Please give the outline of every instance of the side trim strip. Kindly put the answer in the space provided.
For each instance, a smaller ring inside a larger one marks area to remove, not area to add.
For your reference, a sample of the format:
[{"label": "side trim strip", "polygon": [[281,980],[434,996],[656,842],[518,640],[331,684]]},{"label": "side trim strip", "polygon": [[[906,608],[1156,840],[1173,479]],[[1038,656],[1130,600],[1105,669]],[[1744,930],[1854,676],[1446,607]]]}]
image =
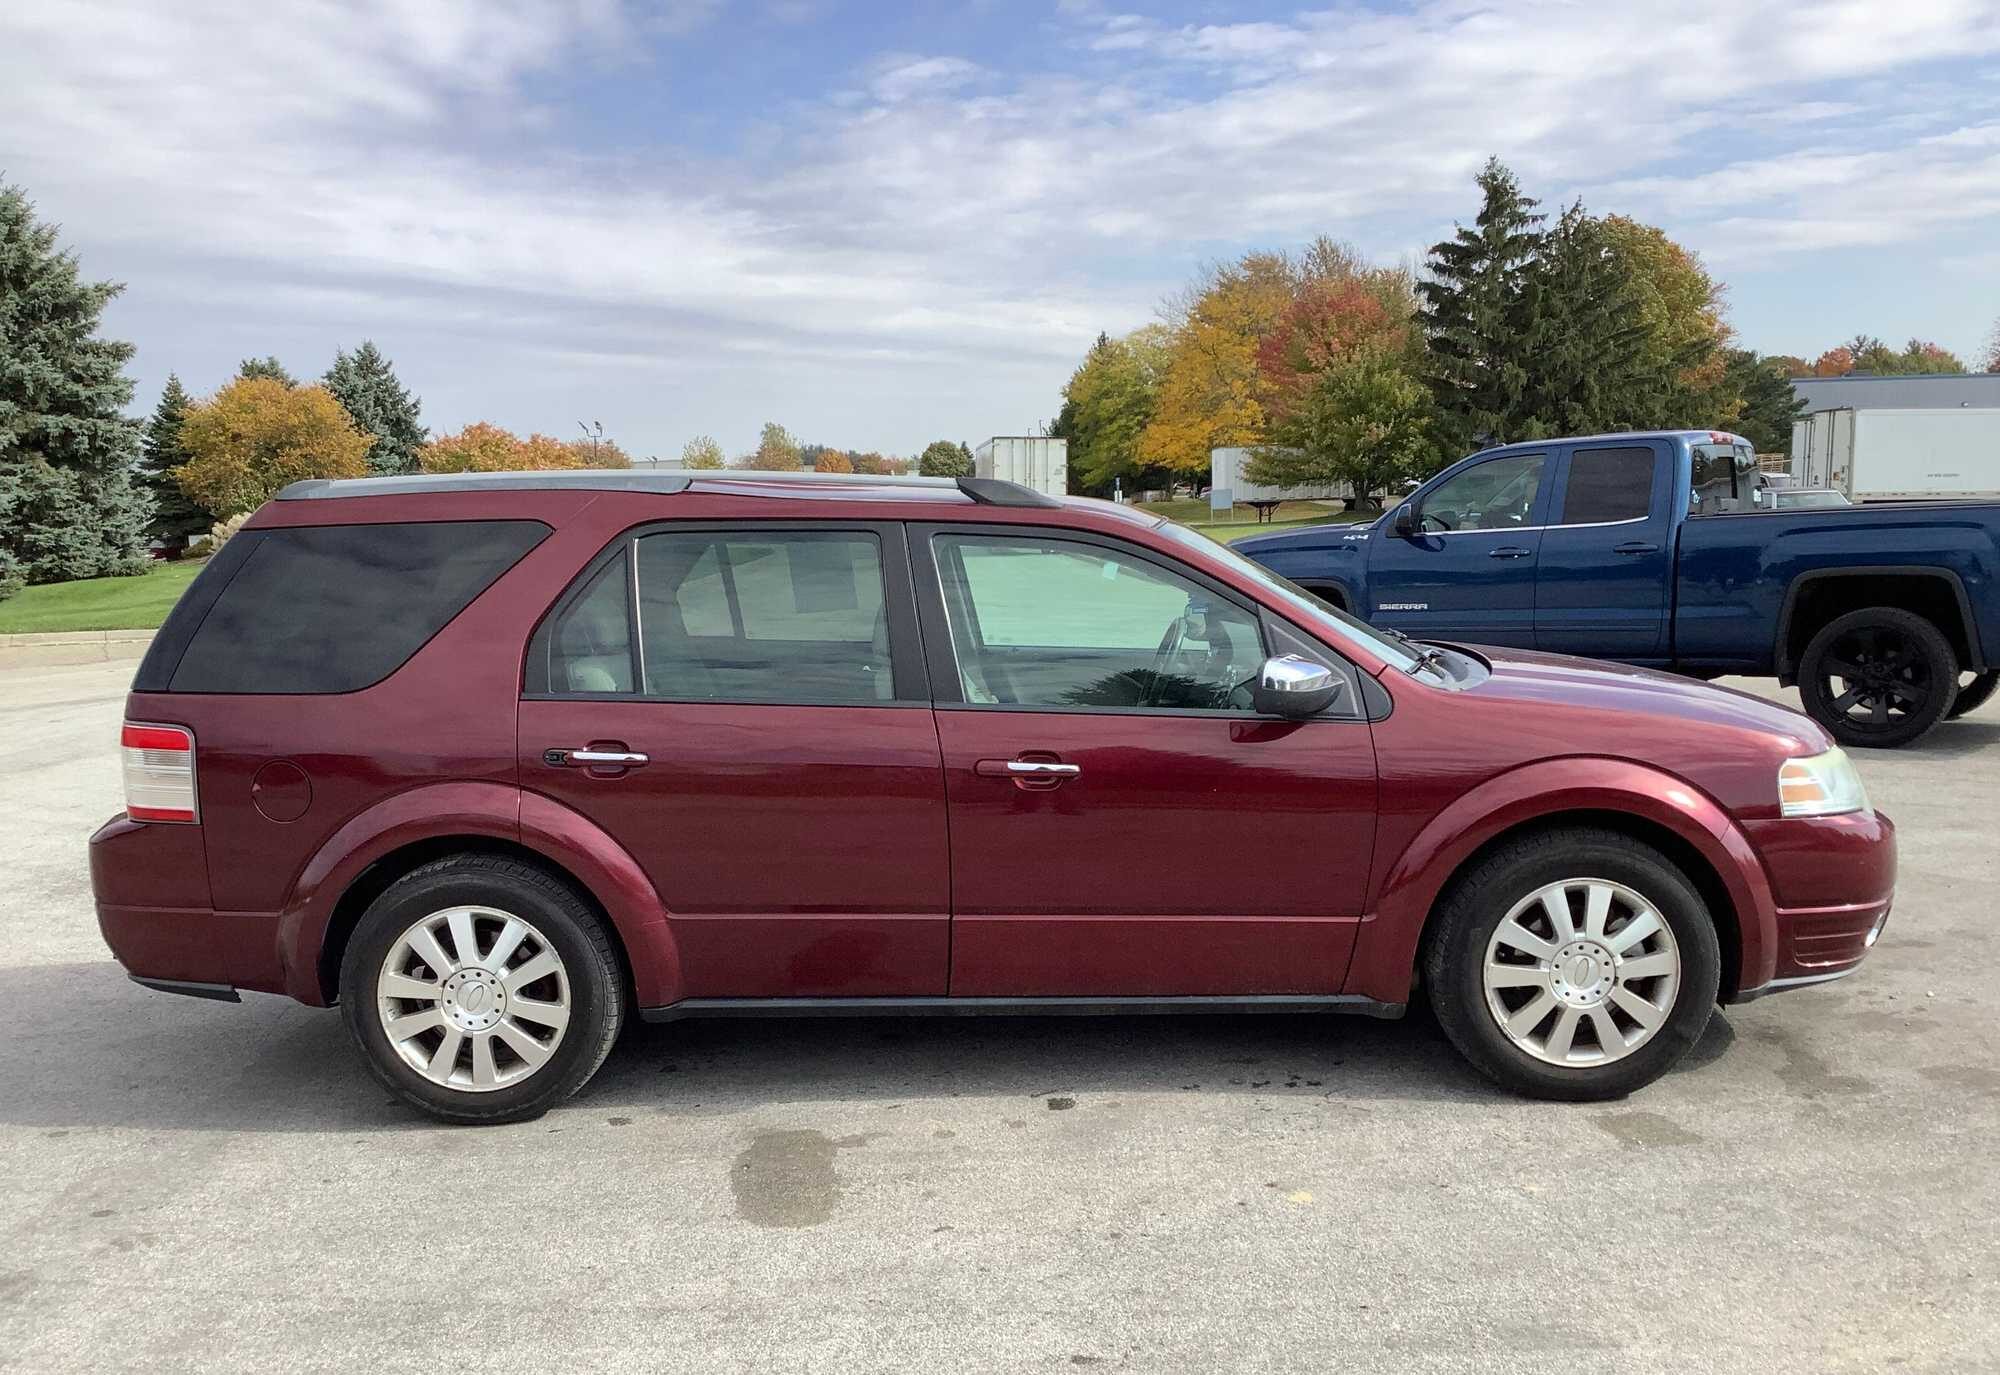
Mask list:
[{"label": "side trim strip", "polygon": [[1406,1004],[1381,1002],[1358,995],[1279,995],[1205,996],[997,997],[695,998],[639,1011],[647,1022],[664,1022],[692,1018],[743,1017],[963,1016],[992,1015],[1118,1015],[1194,1013],[1341,1013],[1391,1019],[1403,1017]]},{"label": "side trim strip", "polygon": [[1860,962],[1846,968],[1828,973],[1774,979],[1760,987],[1740,992],[1732,1001],[1732,1005],[1753,1001],[1767,995],[1792,989],[1828,983],[1850,976],[1860,969]]}]

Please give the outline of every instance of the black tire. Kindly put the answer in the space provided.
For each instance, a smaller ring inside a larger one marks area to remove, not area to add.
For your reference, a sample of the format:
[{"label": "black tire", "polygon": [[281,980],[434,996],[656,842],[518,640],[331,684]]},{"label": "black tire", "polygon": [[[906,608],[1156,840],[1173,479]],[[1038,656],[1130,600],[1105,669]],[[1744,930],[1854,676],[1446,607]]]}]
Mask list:
[{"label": "black tire", "polygon": [[[1502,846],[1453,881],[1437,912],[1422,960],[1434,1014],[1447,1036],[1472,1065],[1504,1088],[1529,1097],[1566,1101],[1595,1101],[1622,1097],[1660,1077],[1698,1041],[1715,1005],[1721,966],[1715,923],[1694,886],[1673,863],[1653,848],[1622,834],[1595,828],[1578,827],[1534,833]],[[1622,886],[1643,899],[1664,921],[1679,955],[1679,983],[1663,1020],[1650,1036],[1620,1058],[1590,1065],[1558,1065],[1537,1057],[1509,1035],[1490,1006],[1482,972],[1493,935],[1515,906],[1550,884],[1586,878]]]},{"label": "black tire", "polygon": [[1799,663],[1798,684],[1803,708],[1844,746],[1896,748],[1919,739],[1947,716],[1957,695],[1958,661],[1950,643],[1929,619],[1892,606],[1857,610],[1835,618],[1812,637]]},{"label": "black tire", "polygon": [[[626,1009],[620,967],[609,936],[588,905],[567,883],[528,863],[491,855],[459,855],[427,863],[398,880],[369,906],[348,943],[341,965],[340,995],[343,1017],[372,1073],[398,1097],[438,1119],[459,1124],[499,1123],[534,1119],[577,1092],[602,1065],[621,1027]],[[396,943],[420,919],[456,907],[492,908],[526,921],[559,959],[569,998],[569,1018],[545,1064],[524,1072],[519,1081],[481,1091],[453,1088],[429,1079],[401,1055],[385,1032],[375,982]]]},{"label": "black tire", "polygon": [[1973,676],[1969,682],[1961,683],[1951,707],[1947,713],[1947,719],[1957,719],[1977,709],[1991,699],[1996,689],[2000,687],[2000,670],[1990,670]]}]

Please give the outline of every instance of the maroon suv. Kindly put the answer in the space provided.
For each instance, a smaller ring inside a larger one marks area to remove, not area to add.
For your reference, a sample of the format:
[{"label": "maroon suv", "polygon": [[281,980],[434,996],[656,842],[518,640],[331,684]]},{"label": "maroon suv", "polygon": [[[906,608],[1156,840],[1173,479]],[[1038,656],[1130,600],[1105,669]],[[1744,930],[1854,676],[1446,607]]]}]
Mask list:
[{"label": "maroon suv", "polygon": [[1528,652],[1411,643],[1351,620],[1207,538],[1115,504],[1049,498],[1008,482],[570,472],[301,482],[261,509],[191,585],[138,669],[123,736],[128,808],[90,843],[99,922],[114,953],[143,985],[232,1001],[245,988],[341,1008],[370,1066],[397,1094],[452,1121],[521,1119],[561,1101],[593,1075],[626,1018],[924,1012],[1319,1010],[1398,1016],[1421,980],[1452,1040],[1480,1070],[1519,1092],[1574,1100],[1621,1095],[1661,1075],[1698,1037],[1714,1005],[1851,973],[1886,921],[1894,879],[1894,832],[1818,725],[1767,701],[1660,674]]}]

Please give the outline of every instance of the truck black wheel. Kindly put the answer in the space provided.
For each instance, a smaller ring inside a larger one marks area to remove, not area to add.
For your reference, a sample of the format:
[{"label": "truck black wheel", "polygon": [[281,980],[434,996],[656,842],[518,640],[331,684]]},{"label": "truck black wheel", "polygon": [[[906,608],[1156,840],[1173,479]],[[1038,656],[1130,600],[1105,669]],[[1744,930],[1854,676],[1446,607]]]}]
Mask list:
[{"label": "truck black wheel", "polygon": [[1958,660],[1949,642],[1932,622],[1914,613],[1888,606],[1857,610],[1835,618],[1812,637],[1800,662],[1798,684],[1804,710],[1845,746],[1896,748],[1915,741],[1946,717],[1958,692]]},{"label": "truck black wheel", "polygon": [[1960,683],[1956,697],[1947,714],[1948,720],[1961,717],[1985,704],[2000,685],[2000,670],[1989,670],[1972,677],[1969,682]]}]

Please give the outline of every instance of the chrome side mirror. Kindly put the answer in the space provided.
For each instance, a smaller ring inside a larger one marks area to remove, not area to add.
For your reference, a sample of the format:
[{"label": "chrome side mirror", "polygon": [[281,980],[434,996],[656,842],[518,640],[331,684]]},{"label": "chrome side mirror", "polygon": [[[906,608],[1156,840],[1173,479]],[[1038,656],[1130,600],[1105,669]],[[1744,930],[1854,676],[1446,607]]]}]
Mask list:
[{"label": "chrome side mirror", "polygon": [[1337,701],[1344,681],[1329,667],[1298,655],[1287,654],[1268,658],[1259,670],[1253,691],[1253,707],[1258,713],[1290,719],[1304,719],[1318,714]]},{"label": "chrome side mirror", "polygon": [[1418,532],[1418,521],[1411,503],[1405,502],[1397,507],[1391,519],[1391,531],[1395,536],[1403,538],[1413,538]]}]

